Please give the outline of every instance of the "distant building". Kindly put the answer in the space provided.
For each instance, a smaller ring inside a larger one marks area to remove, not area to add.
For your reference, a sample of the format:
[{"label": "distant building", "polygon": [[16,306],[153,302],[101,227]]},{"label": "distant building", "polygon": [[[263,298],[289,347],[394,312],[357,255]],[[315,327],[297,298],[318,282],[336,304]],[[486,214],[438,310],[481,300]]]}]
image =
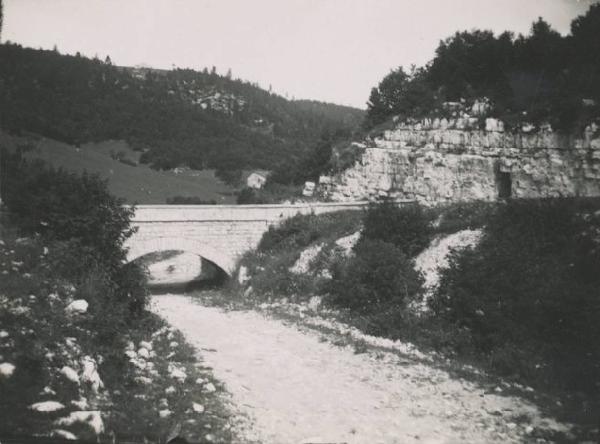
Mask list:
[{"label": "distant building", "polygon": [[303,188],[302,195],[306,197],[312,197],[314,193],[315,187],[316,186],[315,182],[310,181],[306,181]]},{"label": "distant building", "polygon": [[257,189],[261,189],[265,184],[267,180],[269,173],[268,171],[256,170],[250,173],[246,179],[246,186],[250,188]]}]

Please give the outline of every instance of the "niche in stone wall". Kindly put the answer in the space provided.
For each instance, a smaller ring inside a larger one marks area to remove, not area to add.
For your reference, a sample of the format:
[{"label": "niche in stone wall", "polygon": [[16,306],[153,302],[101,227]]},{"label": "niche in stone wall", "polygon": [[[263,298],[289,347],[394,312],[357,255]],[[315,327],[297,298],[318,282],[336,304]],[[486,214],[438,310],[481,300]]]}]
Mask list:
[{"label": "niche in stone wall", "polygon": [[507,199],[511,197],[512,193],[512,179],[510,171],[502,171],[499,167],[496,171],[496,185],[498,193],[498,198],[503,199]]}]

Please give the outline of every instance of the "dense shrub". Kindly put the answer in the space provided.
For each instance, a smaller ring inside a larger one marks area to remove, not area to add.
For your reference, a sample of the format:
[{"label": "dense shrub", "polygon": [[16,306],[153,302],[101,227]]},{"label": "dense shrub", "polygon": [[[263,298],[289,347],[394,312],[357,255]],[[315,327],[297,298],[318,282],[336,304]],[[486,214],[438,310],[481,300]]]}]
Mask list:
[{"label": "dense shrub", "polygon": [[329,290],[332,295],[331,302],[335,305],[343,307],[362,314],[384,312],[393,307],[403,309],[411,301],[418,297],[422,291],[422,276],[414,270],[413,261],[402,252],[402,250],[390,243],[379,240],[367,239],[358,244],[353,257],[334,268],[333,275]]},{"label": "dense shrub", "polygon": [[470,202],[459,202],[429,210],[432,219],[435,219],[434,226],[434,232],[441,234],[451,234],[462,230],[482,228],[493,216],[496,207],[502,203],[482,201],[472,201]]},{"label": "dense shrub", "polygon": [[241,205],[246,204],[262,204],[264,203],[255,189],[248,187],[244,187],[237,195],[236,203]]},{"label": "dense shrub", "polygon": [[54,272],[67,281],[80,286],[91,280],[95,282],[90,288],[88,303],[100,305],[117,303],[122,307],[127,307],[131,314],[139,314],[146,303],[145,279],[142,271],[134,264],[125,265],[126,253],[123,247],[125,240],[134,232],[129,224],[134,209],[122,206],[123,201],[112,196],[107,190],[106,183],[97,176],[86,174],[78,175],[50,167],[39,161],[28,162],[15,155],[3,152],[3,200],[8,208],[10,218],[26,235],[39,234],[49,246],[55,266]]},{"label": "dense shrub", "polygon": [[600,206],[596,201],[557,200],[513,201],[498,207],[494,217],[489,219],[483,239],[478,246],[452,255],[449,267],[441,276],[440,286],[431,302],[434,314],[455,330],[467,331],[472,352],[484,356],[494,370],[569,387],[598,390],[600,363],[600,284],[600,216],[592,211]]},{"label": "dense shrub", "polygon": [[364,219],[364,228],[361,235],[363,239],[379,240],[393,244],[404,254],[409,257],[413,257],[426,247],[431,240],[432,232],[430,217],[419,205],[415,204],[400,206],[392,201],[387,200],[382,202],[370,205]]}]

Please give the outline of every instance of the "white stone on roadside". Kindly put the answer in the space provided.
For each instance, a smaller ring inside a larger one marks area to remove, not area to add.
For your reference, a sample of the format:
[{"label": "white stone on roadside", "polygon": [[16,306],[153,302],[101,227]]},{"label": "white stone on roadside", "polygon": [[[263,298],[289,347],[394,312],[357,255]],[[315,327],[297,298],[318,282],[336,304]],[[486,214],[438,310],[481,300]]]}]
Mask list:
[{"label": "white stone on roadside", "polygon": [[203,391],[207,393],[212,393],[216,391],[216,387],[211,383],[209,382],[203,387]]},{"label": "white stone on roadside", "polygon": [[87,399],[84,397],[82,397],[78,400],[73,400],[72,399],[71,404],[76,407],[80,410],[86,410],[90,407],[89,406]]},{"label": "white stone on roadside", "polygon": [[137,354],[141,357],[145,359],[148,359],[150,356],[148,349],[142,347],[138,349]]},{"label": "white stone on roadside", "polygon": [[143,385],[148,385],[152,383],[152,379],[148,377],[144,376],[138,376],[134,378],[135,381]]},{"label": "white stone on roadside", "polygon": [[40,412],[52,412],[60,410],[66,408],[62,403],[55,401],[44,401],[42,402],[35,403],[28,407],[32,410]]},{"label": "white stone on roadside", "polygon": [[1,330],[0,333],[0,339],[3,339],[9,337],[9,333],[5,330]]},{"label": "white stone on roadside", "polygon": [[68,417],[58,419],[55,423],[56,425],[70,426],[74,424],[79,423],[87,424],[97,435],[104,432],[104,424],[101,415],[100,411],[75,411],[70,413]]},{"label": "white stone on roadside", "polygon": [[77,436],[75,435],[71,432],[66,430],[60,429],[56,429],[51,432],[51,436],[54,437],[62,438],[68,440],[77,440]]},{"label": "white stone on roadside", "polygon": [[89,305],[87,301],[83,299],[77,299],[79,300],[75,300],[69,304],[67,306],[65,310],[69,313],[76,314],[81,314],[86,313]]},{"label": "white stone on roadside", "polygon": [[134,359],[137,358],[137,353],[133,350],[126,350],[125,353],[126,357],[127,355],[130,359]]},{"label": "white stone on roadside", "polygon": [[199,413],[203,413],[205,410],[204,406],[200,404],[193,402],[192,404],[192,408],[194,412]]},{"label": "white stone on roadside", "polygon": [[159,417],[161,418],[165,418],[171,415],[172,413],[173,412],[168,409],[164,409],[159,411]]},{"label": "white stone on roadside", "polygon": [[77,384],[80,382],[78,374],[74,369],[68,366],[64,366],[59,372],[63,375],[69,380]]},{"label": "white stone on roadside", "polygon": [[15,365],[14,365],[10,363],[3,363],[1,364],[0,365],[0,376],[7,377],[11,377],[14,372],[15,368],[16,369]]}]

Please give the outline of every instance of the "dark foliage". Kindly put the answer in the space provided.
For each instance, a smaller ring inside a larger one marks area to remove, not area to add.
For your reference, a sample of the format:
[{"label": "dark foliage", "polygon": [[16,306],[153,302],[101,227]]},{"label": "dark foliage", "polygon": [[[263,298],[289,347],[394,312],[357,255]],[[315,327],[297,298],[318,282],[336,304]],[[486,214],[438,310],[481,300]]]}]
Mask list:
[{"label": "dark foliage", "polygon": [[206,200],[198,197],[192,196],[175,196],[167,199],[166,203],[176,205],[178,204],[183,205],[215,205],[218,203],[214,200]]},{"label": "dark foliage", "polygon": [[334,145],[339,142],[348,140],[352,133],[348,130],[339,130],[334,133],[327,131],[322,134],[320,140],[315,143],[311,149],[298,159],[286,159],[276,166],[273,172],[269,177],[268,181],[272,183],[292,185],[298,185],[302,184],[306,181],[318,181],[320,175],[324,174],[332,169],[331,159]]},{"label": "dark foliage", "polygon": [[570,35],[564,37],[554,30],[541,18],[532,25],[529,35],[514,37],[509,31],[496,36],[490,31],[479,30],[459,32],[439,44],[434,59],[425,67],[407,74],[401,67],[387,75],[371,93],[366,120],[367,127],[372,128],[392,116],[419,117],[443,113],[443,102],[464,100],[469,103],[478,98],[487,97],[494,103],[493,115],[513,124],[523,120],[536,124],[546,121],[561,130],[578,130],[580,125],[600,116],[600,22],[600,4],[593,4],[586,14],[573,20]]},{"label": "dark foliage", "polygon": [[239,193],[236,200],[237,204],[259,204],[263,203],[255,189],[248,187],[244,187]]},{"label": "dark foliage", "polygon": [[413,204],[400,206],[392,201],[387,200],[379,203],[372,204],[366,212],[361,239],[379,240],[393,244],[404,254],[409,257],[414,257],[428,245],[432,236],[432,230],[430,217],[419,205]]},{"label": "dark foliage", "polygon": [[363,118],[363,112],[357,109],[318,102],[287,100],[249,83],[212,73],[178,69],[173,71],[123,68],[95,59],[62,55],[55,51],[25,49],[17,45],[0,44],[0,120],[4,128],[12,132],[30,131],[73,144],[111,139],[126,139],[135,149],[146,150],[140,160],[161,170],[186,165],[194,169],[213,168],[223,171],[256,168],[272,170],[284,161],[297,162],[306,158],[323,133],[351,129]]},{"label": "dark foliage", "polygon": [[462,230],[483,228],[487,222],[492,218],[498,204],[494,202],[482,201],[473,201],[469,202],[459,202],[444,206],[428,210],[431,219],[434,220],[434,230],[436,234],[451,234]]},{"label": "dark foliage", "polygon": [[64,279],[75,284],[86,291],[88,302],[102,306],[108,303],[127,309],[130,314],[139,314],[146,304],[145,278],[140,268],[133,264],[124,265],[126,256],[123,244],[133,232],[129,224],[134,209],[122,206],[122,201],[108,193],[105,181],[94,175],[78,175],[49,167],[40,161],[29,162],[21,159],[19,153],[12,154],[2,151],[2,198],[8,209],[8,214],[13,223],[28,235],[40,235],[49,244],[56,272]]},{"label": "dark foliage", "polygon": [[598,201],[542,200],[538,201],[512,201],[500,206],[488,222],[484,238],[476,248],[453,254],[449,267],[442,275],[440,287],[431,303],[435,315],[463,337],[455,347],[465,347],[472,353],[485,356],[491,367],[504,374],[517,375],[562,387],[586,390],[598,390],[600,363],[600,280],[600,217],[598,213]]},{"label": "dark foliage", "polygon": [[380,240],[367,239],[359,243],[355,249],[355,255],[347,261],[341,262],[333,271],[333,277],[328,289],[332,296],[331,302],[335,305],[346,308],[361,314],[370,314],[388,311],[398,312],[403,310],[409,302],[417,298],[422,293],[422,276],[414,270],[413,262],[401,249],[390,243]]}]

